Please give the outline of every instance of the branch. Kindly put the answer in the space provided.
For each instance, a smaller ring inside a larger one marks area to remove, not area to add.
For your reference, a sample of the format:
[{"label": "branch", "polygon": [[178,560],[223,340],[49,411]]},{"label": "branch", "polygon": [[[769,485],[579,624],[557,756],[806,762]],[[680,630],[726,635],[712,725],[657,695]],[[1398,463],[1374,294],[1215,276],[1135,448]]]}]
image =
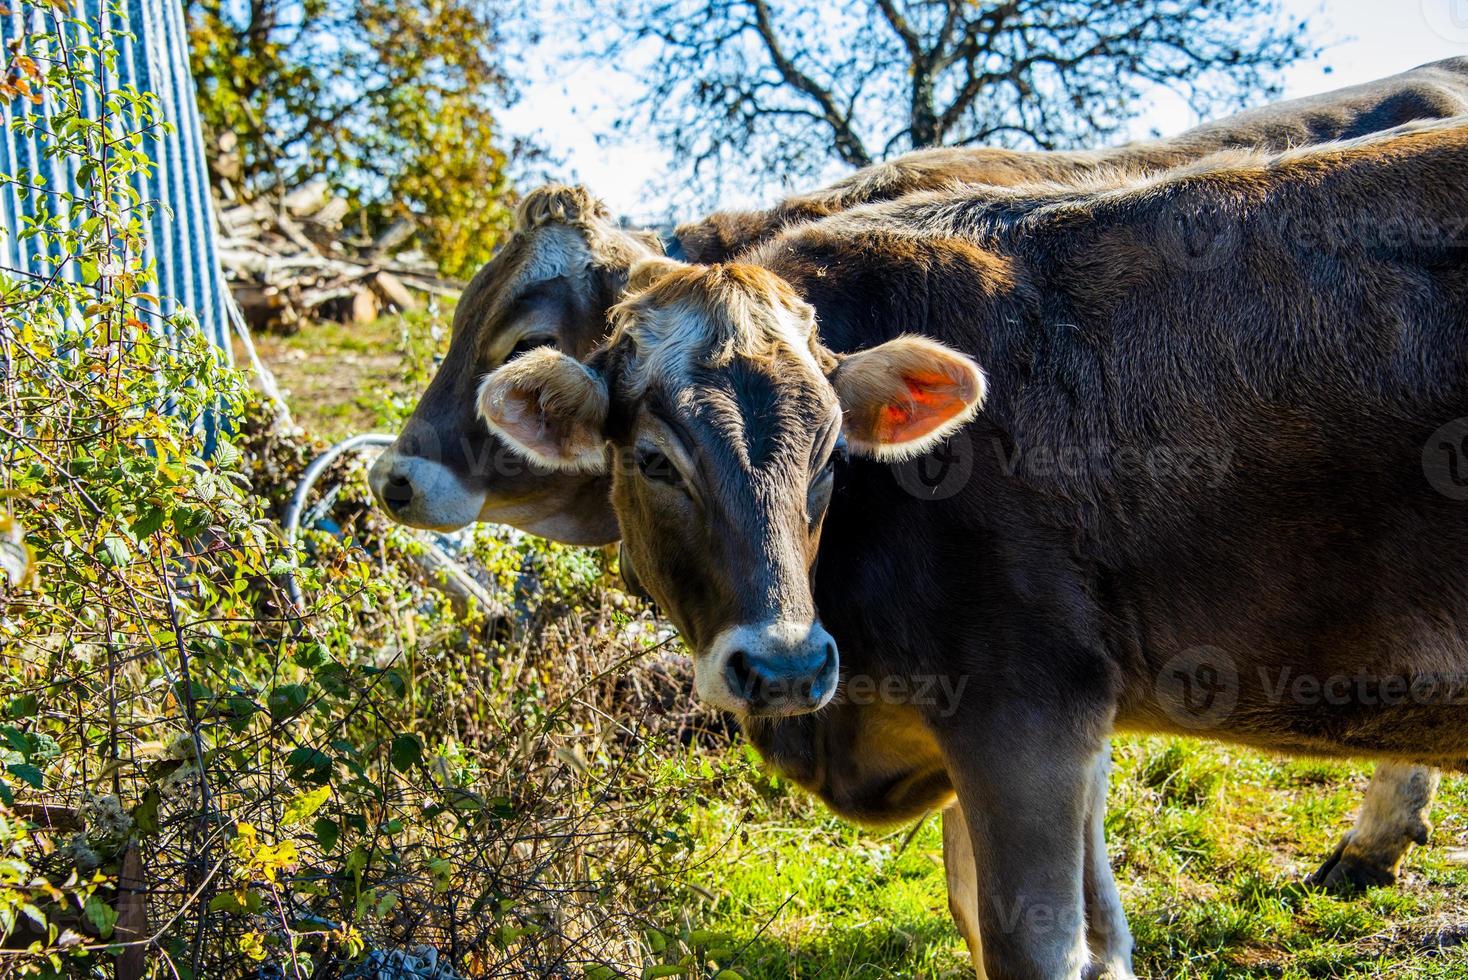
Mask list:
[{"label": "branch", "polygon": [[863,167],[870,165],[872,160],[860,138],[851,127],[850,117],[842,115],[831,92],[799,69],[784,53],[771,20],[766,0],[752,0],[756,31],[765,45],[774,66],[786,82],[812,99],[821,107],[823,117],[833,130],[837,149],[843,160],[852,166]]},{"label": "branch", "polygon": [[876,4],[884,17],[902,41],[914,64],[925,60],[926,52],[922,49],[921,38],[891,0],[876,0]]}]

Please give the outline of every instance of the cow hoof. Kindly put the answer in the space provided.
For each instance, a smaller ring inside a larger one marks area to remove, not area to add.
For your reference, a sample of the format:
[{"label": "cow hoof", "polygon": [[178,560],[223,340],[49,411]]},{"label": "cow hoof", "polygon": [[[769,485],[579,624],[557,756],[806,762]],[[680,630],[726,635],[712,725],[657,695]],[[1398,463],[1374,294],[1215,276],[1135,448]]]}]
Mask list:
[{"label": "cow hoof", "polygon": [[1397,877],[1395,863],[1388,864],[1359,853],[1349,848],[1350,841],[1349,837],[1340,843],[1332,854],[1313,875],[1307,878],[1307,884],[1330,891],[1341,893],[1354,893],[1377,887],[1388,887],[1395,884]]}]

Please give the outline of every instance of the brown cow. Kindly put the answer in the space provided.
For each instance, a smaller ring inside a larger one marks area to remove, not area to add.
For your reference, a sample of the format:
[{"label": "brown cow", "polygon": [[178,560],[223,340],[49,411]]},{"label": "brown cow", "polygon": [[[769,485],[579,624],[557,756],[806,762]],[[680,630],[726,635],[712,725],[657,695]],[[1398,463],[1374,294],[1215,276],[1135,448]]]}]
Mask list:
[{"label": "brown cow", "polygon": [[[481,386],[480,412],[506,440],[550,466],[592,468],[602,441],[627,555],[694,650],[699,695],[744,717],[813,711],[835,693],[837,637],[881,675],[972,679],[954,712],[925,712],[968,820],[976,862],[984,963],[996,977],[1078,977],[1086,965],[1084,843],[1105,737],[1114,728],[1216,736],[1275,751],[1454,764],[1468,755],[1468,557],[1468,521],[1459,460],[1468,440],[1468,119],[1271,157],[1237,152],[1117,191],[927,197],[860,209],[784,235],[739,264],[698,268],[656,259],[635,268],[609,344],[586,364],[546,350],[499,369]],[[959,428],[975,450],[970,478],[943,499],[914,497],[886,464],[930,447]],[[1025,451],[1102,450],[1107,466],[1024,466]],[[1203,446],[1228,454],[1224,467],[1163,464],[1161,452]],[[1123,465],[1121,450],[1153,457]]]},{"label": "brown cow", "polygon": [[[599,204],[577,189],[552,189],[531,194],[519,210],[517,234],[467,289],[457,311],[449,355],[394,446],[372,470],[373,489],[397,519],[419,526],[449,528],[477,519],[500,521],[559,540],[595,544],[617,536],[603,476],[569,476],[524,465],[478,425],[469,408],[477,378],[520,352],[548,343],[581,357],[602,340],[604,312],[617,298],[632,260],[657,253],[656,239],[615,227]],[[710,261],[800,219],[963,180],[1005,185],[1039,177],[1060,180],[1122,169],[1154,170],[1221,146],[1262,143],[1278,146],[1362,133],[1407,119],[1459,111],[1468,103],[1468,61],[1461,59],[1425,66],[1379,82],[1239,114],[1168,140],[1088,153],[1024,153],[993,149],[921,151],[860,172],[824,191],[790,199],[768,212],[717,216],[679,229],[683,250]],[[836,723],[842,712],[827,712],[830,723],[813,729],[769,724],[750,733],[775,767],[786,769],[840,812],[859,820],[894,820],[946,800],[948,790],[927,777],[942,770],[935,743],[894,754],[891,744],[835,737],[845,726],[866,733],[870,725]],[[1389,881],[1411,841],[1424,840],[1434,780],[1430,773],[1384,765],[1373,781],[1359,822],[1319,874],[1331,886]],[[845,748],[844,757],[822,749],[828,743]]]}]

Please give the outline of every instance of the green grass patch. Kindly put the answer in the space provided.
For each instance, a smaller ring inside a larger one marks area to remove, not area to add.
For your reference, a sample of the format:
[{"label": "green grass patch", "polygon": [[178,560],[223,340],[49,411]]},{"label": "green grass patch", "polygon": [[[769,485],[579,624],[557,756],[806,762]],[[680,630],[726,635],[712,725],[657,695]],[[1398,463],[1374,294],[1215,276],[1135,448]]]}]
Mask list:
[{"label": "green grass patch", "polygon": [[[1370,766],[1273,758],[1237,748],[1187,740],[1118,738],[1108,820],[1112,856],[1137,943],[1138,975],[1156,978],[1328,978],[1358,980],[1381,977],[1468,978],[1468,784],[1449,779],[1434,813],[1438,827],[1432,846],[1412,850],[1398,886],[1345,897],[1316,893],[1301,885],[1347,828],[1367,782]],[[762,788],[733,803],[714,802],[690,826],[699,858],[696,890],[705,897],[691,917],[722,940],[713,963],[750,980],[785,978],[961,977],[970,975],[964,947],[947,913],[939,820],[886,833],[861,830],[831,818],[821,807],[765,779]]]}]

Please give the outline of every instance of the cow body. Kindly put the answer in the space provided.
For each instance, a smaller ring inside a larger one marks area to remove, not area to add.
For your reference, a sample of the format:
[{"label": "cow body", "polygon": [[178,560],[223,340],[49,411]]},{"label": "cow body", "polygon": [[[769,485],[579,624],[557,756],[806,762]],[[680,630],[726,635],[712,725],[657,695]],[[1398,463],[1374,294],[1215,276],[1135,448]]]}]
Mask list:
[{"label": "cow body", "polygon": [[[1105,658],[1079,654],[1073,669],[1115,695],[1118,726],[1185,734],[1198,731],[1157,693],[1156,679],[1179,653],[1210,644],[1251,666],[1237,671],[1231,734],[1263,747],[1303,753],[1349,751],[1453,763],[1462,755],[1462,702],[1450,696],[1355,695],[1355,679],[1431,675],[1450,683],[1463,665],[1465,507],[1424,471],[1424,451],[1444,453],[1444,479],[1455,479],[1452,434],[1433,435],[1468,414],[1468,187],[1459,168],[1462,127],[1448,126],[1263,162],[1226,159],[1126,192],[1007,203],[939,197],[857,212],[791,234],[769,246],[762,257],[820,310],[823,342],[838,352],[869,346],[914,327],[973,354],[989,373],[992,397],[970,433],[976,470],[971,484],[947,500],[921,502],[875,471],[854,482],[873,498],[844,500],[865,531],[830,535],[838,568],[845,544],[860,550],[874,580],[858,591],[874,599],[885,571],[870,555],[925,550],[901,543],[924,531],[935,555],[960,536],[972,570],[933,562],[933,595],[1032,594]],[[1208,450],[1210,466],[1097,459],[1095,455],[1187,448]],[[1290,670],[1352,679],[1351,697],[1301,695]],[[1080,465],[1034,466],[1035,453],[1061,461],[1073,449],[1085,456]],[[872,544],[872,513],[899,515],[889,525]],[[978,631],[995,602],[975,601]],[[922,227],[919,237],[892,233],[898,226]]]},{"label": "cow body", "polygon": [[[655,242],[614,228],[594,204],[573,195],[527,199],[517,240],[475,279],[456,315],[454,348],[394,450],[374,470],[374,490],[387,501],[407,482],[396,470],[400,460],[434,456],[422,468],[433,479],[418,487],[418,501],[437,494],[444,503],[415,514],[412,508],[393,507],[394,513],[413,523],[445,527],[474,517],[502,521],[563,540],[591,543],[616,537],[616,523],[606,504],[607,483],[596,475],[547,474],[524,466],[475,425],[468,408],[477,378],[529,340],[552,342],[581,357],[600,340],[603,317],[625,282],[626,267],[639,256],[656,253]],[[826,190],[753,216],[714,216],[679,233],[692,257],[710,261],[768,236],[792,222],[925,188],[948,187],[961,179],[999,185],[1033,180],[1118,179],[1121,171],[1150,172],[1221,146],[1307,143],[1362,132],[1398,121],[1462,110],[1468,73],[1463,59],[1426,66],[1374,84],[1240,114],[1176,138],[1093,153],[1025,153],[997,150],[922,151],[862,172]],[[948,796],[937,745],[908,709],[909,750],[895,760],[892,742],[862,749],[862,741],[841,742],[849,757],[813,768],[808,763],[813,744],[777,725],[750,733],[775,766],[790,771],[844,814],[878,822],[895,819]],[[1376,781],[1349,850],[1339,851],[1321,872],[1331,883],[1388,881],[1408,846],[1424,834],[1427,772],[1387,764],[1388,777]],[[864,714],[847,707],[859,732]]]},{"label": "cow body", "polygon": [[[935,199],[860,211],[783,236],[758,255],[819,310],[822,341],[838,351],[863,349],[915,328],[972,353],[990,376],[985,414],[957,438],[973,472],[958,492],[939,500],[918,498],[882,465],[854,461],[826,519],[815,601],[831,634],[880,673],[973,677],[963,712],[930,719],[974,829],[985,951],[997,976],[1069,976],[1079,963],[1079,858],[1071,838],[1084,818],[1085,769],[1111,728],[1219,737],[1269,750],[1451,765],[1468,751],[1468,637],[1468,511],[1454,469],[1468,415],[1468,247],[1468,129],[1456,127],[1271,161],[1225,161],[1124,193],[1005,203]],[[1014,913],[1024,907],[1065,910],[1040,925]],[[1180,465],[1183,451],[1202,449],[1211,465]],[[1069,810],[1053,787],[1070,779]],[[1032,814],[1069,814],[1039,827]],[[1044,786],[1022,776],[1030,767],[1045,773]],[[916,237],[892,234],[901,225],[925,229]]]},{"label": "cow body", "polygon": [[[1116,728],[1209,735],[1277,751],[1453,764],[1467,755],[1468,510],[1459,457],[1468,443],[1468,180],[1468,119],[1303,152],[1226,155],[1124,189],[920,197],[858,210],[785,234],[740,264],[704,268],[653,260],[633,269],[609,345],[586,365],[550,352],[495,372],[481,389],[480,413],[505,438],[553,466],[594,467],[582,446],[601,437],[626,554],[693,648],[700,695],[745,716],[813,710],[831,698],[832,638],[870,675],[908,681],[941,676],[962,696],[946,710],[923,709],[970,829],[984,966],[996,977],[1077,977],[1088,964],[1086,844],[1108,734]],[[915,492],[893,465],[944,440],[969,466],[946,492]]]}]

